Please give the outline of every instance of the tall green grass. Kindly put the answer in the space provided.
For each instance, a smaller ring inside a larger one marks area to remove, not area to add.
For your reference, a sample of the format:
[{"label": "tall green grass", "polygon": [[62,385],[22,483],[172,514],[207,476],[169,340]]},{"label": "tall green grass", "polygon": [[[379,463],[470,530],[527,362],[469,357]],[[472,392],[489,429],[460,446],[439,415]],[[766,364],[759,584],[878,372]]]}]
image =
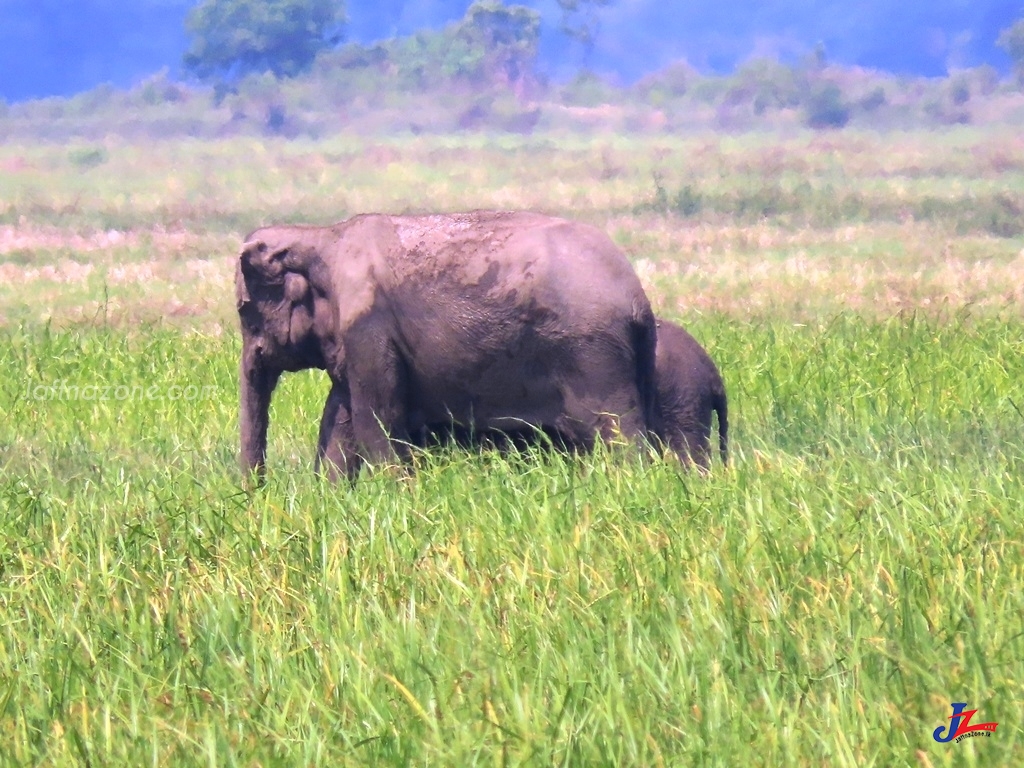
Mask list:
[{"label": "tall green grass", "polygon": [[[419,455],[415,472],[366,473],[355,486],[318,483],[309,467],[325,383],[315,373],[288,378],[273,405],[269,484],[257,492],[244,491],[236,464],[238,338],[160,328],[6,328],[0,335],[0,707],[0,765],[322,764],[899,765],[1010,765],[1022,763],[1021,702],[1024,698],[1024,383],[1024,328],[1019,319],[905,315],[877,322],[842,313],[815,325],[770,321],[742,325],[717,314],[687,320],[723,370],[730,396],[734,465],[703,477],[670,461],[630,458],[607,449],[585,458],[441,451]],[[999,721],[995,736],[937,745],[931,731],[948,722],[950,701],[968,701],[980,721]],[[98,401],[38,399],[36,386],[56,384],[151,388],[165,397]],[[208,387],[204,398],[169,400],[170,387]]]}]

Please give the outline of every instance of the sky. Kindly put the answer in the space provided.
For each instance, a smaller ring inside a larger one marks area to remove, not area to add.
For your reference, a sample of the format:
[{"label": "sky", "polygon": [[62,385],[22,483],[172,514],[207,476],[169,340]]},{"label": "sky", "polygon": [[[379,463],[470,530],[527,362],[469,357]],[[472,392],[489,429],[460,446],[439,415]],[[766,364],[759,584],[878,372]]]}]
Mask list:
[{"label": "sky", "polygon": [[[994,44],[999,31],[1024,15],[1024,0],[718,0],[711,2],[656,0],[615,0],[595,13],[598,32],[593,50],[586,52],[558,32],[560,16],[556,0],[523,0],[543,14],[541,66],[552,78],[568,78],[583,65],[626,83],[682,58],[704,71],[727,72],[755,54],[793,60],[822,44],[830,61],[908,74],[940,76],[952,69],[988,63],[1005,72],[1010,62]],[[194,0],[0,0],[0,97],[9,102],[49,96],[68,96],[106,82],[126,88],[165,68],[172,77],[179,77],[181,56],[188,43],[182,21]],[[349,0],[348,39],[367,42],[438,26],[461,17],[471,0]]]}]

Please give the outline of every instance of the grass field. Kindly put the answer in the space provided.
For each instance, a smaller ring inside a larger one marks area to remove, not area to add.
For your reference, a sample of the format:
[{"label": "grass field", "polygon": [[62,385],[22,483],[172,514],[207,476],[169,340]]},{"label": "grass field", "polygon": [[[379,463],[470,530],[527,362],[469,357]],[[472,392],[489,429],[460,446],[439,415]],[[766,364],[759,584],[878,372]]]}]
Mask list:
[{"label": "grass field", "polygon": [[[958,129],[942,133],[706,136],[635,140],[606,136],[404,138],[384,140],[0,146],[0,563],[0,765],[161,765],[514,764],[890,766],[1021,765],[1024,756],[1024,141],[998,130]],[[268,221],[333,221],[363,210],[451,210],[489,206],[547,210],[602,225],[631,256],[660,314],[683,321],[720,365],[729,391],[733,464],[704,476],[605,449],[583,459],[442,451],[418,455],[416,472],[365,474],[355,486],[321,484],[310,471],[325,383],[318,373],[287,377],[273,404],[268,485],[246,492],[237,467],[237,324],[232,287],[233,255],[244,232]],[[932,739],[958,700],[979,711],[972,722],[999,722],[995,735],[943,745]]]}]

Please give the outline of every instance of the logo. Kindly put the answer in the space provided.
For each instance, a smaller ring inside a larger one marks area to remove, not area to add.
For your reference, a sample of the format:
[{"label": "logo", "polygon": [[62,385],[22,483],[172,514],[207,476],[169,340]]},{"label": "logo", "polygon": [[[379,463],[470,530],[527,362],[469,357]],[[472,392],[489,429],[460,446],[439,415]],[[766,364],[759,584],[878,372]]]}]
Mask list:
[{"label": "logo", "polygon": [[995,732],[998,724],[993,722],[970,725],[970,720],[978,710],[965,710],[967,704],[963,702],[951,702],[952,714],[949,718],[950,722],[948,726],[939,726],[933,733],[934,740],[941,743],[947,743],[951,741],[958,743],[964,739],[983,735],[990,736]]}]

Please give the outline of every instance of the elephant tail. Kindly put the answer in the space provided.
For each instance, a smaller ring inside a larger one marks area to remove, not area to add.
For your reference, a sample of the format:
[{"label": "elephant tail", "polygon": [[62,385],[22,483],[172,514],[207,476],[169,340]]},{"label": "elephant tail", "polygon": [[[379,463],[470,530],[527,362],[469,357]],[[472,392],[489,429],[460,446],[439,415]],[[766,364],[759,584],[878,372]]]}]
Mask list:
[{"label": "elephant tail", "polygon": [[728,464],[728,409],[727,398],[724,386],[720,378],[718,378],[714,390],[712,403],[713,409],[717,415],[718,425],[719,449],[720,454],[723,464]]},{"label": "elephant tail", "polygon": [[635,373],[648,439],[654,440],[661,432],[656,365],[656,353],[657,333],[655,317],[648,305],[634,313],[630,328],[635,356],[636,369]]}]

